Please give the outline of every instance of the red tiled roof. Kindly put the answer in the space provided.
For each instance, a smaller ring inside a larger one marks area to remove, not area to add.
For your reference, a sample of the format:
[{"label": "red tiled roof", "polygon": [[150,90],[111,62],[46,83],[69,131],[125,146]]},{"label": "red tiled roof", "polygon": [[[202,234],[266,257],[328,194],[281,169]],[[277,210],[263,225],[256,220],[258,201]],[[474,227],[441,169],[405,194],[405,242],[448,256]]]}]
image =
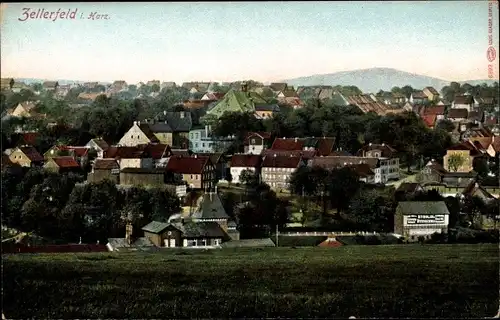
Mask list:
[{"label": "red tiled roof", "polygon": [[303,150],[304,144],[305,141],[303,139],[291,138],[276,138],[273,143],[271,147],[272,150],[276,150],[291,151]]},{"label": "red tiled roof", "polygon": [[278,150],[266,149],[262,151],[261,155],[264,156],[268,156],[270,157],[275,155],[278,156],[284,156],[291,157],[289,156],[297,157],[301,157],[306,160],[309,159],[313,158],[317,155],[317,151],[315,150],[309,150],[305,151],[299,150],[294,150],[290,151],[284,150]]},{"label": "red tiled roof", "polygon": [[467,119],[468,117],[468,110],[464,108],[453,108],[455,109],[450,109],[447,116],[448,118],[461,119]]},{"label": "red tiled roof", "polygon": [[497,117],[493,116],[489,116],[488,118],[487,116],[484,122],[484,125],[493,126],[498,124],[498,120]]},{"label": "red tiled roof", "polygon": [[370,165],[369,165],[365,163],[361,163],[359,164],[355,164],[347,166],[351,168],[358,174],[359,178],[360,177],[364,178],[369,176],[373,176],[376,174],[371,170]]},{"label": "red tiled roof", "polygon": [[382,156],[385,157],[390,158],[394,156],[397,151],[393,148],[386,144],[375,144],[371,143],[369,144],[364,146],[358,151],[357,156],[362,157],[364,153],[374,150],[379,150],[382,152]]},{"label": "red tiled roof", "polygon": [[120,167],[118,163],[115,159],[111,159],[107,158],[109,159],[96,159],[93,167],[94,169],[103,170],[119,169]]},{"label": "red tiled roof", "polygon": [[362,164],[367,164],[371,170],[371,168],[376,168],[379,162],[378,158],[372,158],[349,156],[328,156],[324,157],[316,157],[310,160],[310,166],[313,167],[317,166],[321,167],[325,169],[331,169],[340,167],[357,165]]},{"label": "red tiled roof", "polygon": [[469,105],[474,103],[473,98],[471,95],[464,95],[460,96],[456,96],[454,100],[454,103],[457,104],[465,104]]},{"label": "red tiled roof", "polygon": [[436,125],[437,115],[425,115],[421,117],[426,126],[430,128],[434,127],[435,123]]},{"label": "red tiled roof", "polygon": [[236,154],[232,156],[231,161],[231,167],[257,167],[260,165],[261,161],[261,156],[257,155],[243,154]]},{"label": "red tiled roof", "polygon": [[263,161],[262,166],[263,167],[285,168],[296,168],[298,167],[301,160],[301,157],[279,156],[266,156]]},{"label": "red tiled roof", "polygon": [[328,240],[326,240],[322,242],[317,246],[322,247],[327,247],[331,248],[343,246],[344,245],[340,242],[336,240],[333,240],[333,241],[326,239]]},{"label": "red tiled roof", "polygon": [[122,158],[127,159],[136,158],[140,158],[144,156],[144,151],[136,147],[132,147],[128,146],[119,147],[113,146],[114,147],[109,147],[104,153],[104,157],[107,158]]},{"label": "red tiled roof", "polygon": [[19,148],[21,152],[22,152],[32,161],[36,161],[36,162],[45,160],[44,159],[43,157],[34,147],[30,146],[24,146],[26,147],[21,147]]},{"label": "red tiled roof", "polygon": [[245,137],[245,143],[248,144],[248,139],[253,136],[256,135],[264,139],[270,139],[271,137],[271,133],[267,132],[248,132]]},{"label": "red tiled roof", "polygon": [[78,168],[80,167],[78,163],[73,157],[69,156],[59,156],[61,157],[56,157],[52,158],[52,162],[53,161],[61,168]]},{"label": "red tiled roof", "polygon": [[318,151],[318,155],[322,156],[326,156],[330,154],[333,151],[335,143],[335,138],[332,138],[327,137],[323,138],[319,138],[318,141],[318,145],[317,149]]},{"label": "red tiled roof", "polygon": [[152,158],[156,160],[160,159],[165,156],[166,156],[170,148],[167,144],[163,144],[159,143],[157,144],[151,144],[139,145],[138,148],[142,150],[148,155],[152,157]]},{"label": "red tiled roof", "polygon": [[423,107],[421,110],[422,115],[444,115],[445,113],[445,106],[426,106],[428,107]]},{"label": "red tiled roof", "polygon": [[169,171],[180,174],[201,174],[209,161],[209,157],[191,157],[177,156],[173,156],[169,158],[166,168],[167,171]]}]

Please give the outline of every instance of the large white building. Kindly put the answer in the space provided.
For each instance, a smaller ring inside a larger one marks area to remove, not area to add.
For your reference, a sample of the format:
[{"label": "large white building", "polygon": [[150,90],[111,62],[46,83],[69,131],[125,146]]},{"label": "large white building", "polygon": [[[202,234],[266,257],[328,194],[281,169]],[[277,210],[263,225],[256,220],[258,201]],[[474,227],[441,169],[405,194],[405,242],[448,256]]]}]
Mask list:
[{"label": "large white building", "polygon": [[383,143],[381,144],[374,144],[370,143],[359,150],[357,156],[365,158],[374,158],[378,159],[378,163],[376,167],[372,169],[375,174],[375,183],[382,183],[384,184],[392,180],[399,180],[400,176],[400,166],[399,159],[396,155],[397,152],[391,147]]},{"label": "large white building", "polygon": [[409,241],[416,241],[422,236],[427,239],[434,233],[447,233],[449,222],[449,211],[444,201],[405,201],[403,202],[399,202],[395,215],[394,224],[394,233],[402,236]]},{"label": "large white building", "polygon": [[245,154],[236,154],[232,156],[231,161],[230,171],[233,183],[241,183],[240,179],[242,172],[247,170],[253,172],[257,177],[260,173],[261,155]]}]

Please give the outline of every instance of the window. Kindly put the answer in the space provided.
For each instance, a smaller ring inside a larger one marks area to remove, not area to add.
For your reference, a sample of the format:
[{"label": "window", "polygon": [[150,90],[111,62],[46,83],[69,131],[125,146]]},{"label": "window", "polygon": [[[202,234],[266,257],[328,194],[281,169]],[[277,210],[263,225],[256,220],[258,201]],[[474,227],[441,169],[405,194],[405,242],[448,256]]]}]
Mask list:
[{"label": "window", "polygon": [[187,240],[187,247],[193,247],[197,245],[196,242],[196,240]]},{"label": "window", "polygon": [[255,139],[251,139],[251,144],[255,144],[256,143]]},{"label": "window", "polygon": [[202,143],[202,147],[204,148],[205,147],[205,143]]},{"label": "window", "polygon": [[200,239],[202,240],[198,240],[197,243],[198,246],[207,246],[207,240],[205,239]]},{"label": "window", "polygon": [[193,179],[193,175],[191,175],[191,179]]},{"label": "window", "polygon": [[216,245],[216,246],[220,244],[220,239],[214,239],[214,245]]}]

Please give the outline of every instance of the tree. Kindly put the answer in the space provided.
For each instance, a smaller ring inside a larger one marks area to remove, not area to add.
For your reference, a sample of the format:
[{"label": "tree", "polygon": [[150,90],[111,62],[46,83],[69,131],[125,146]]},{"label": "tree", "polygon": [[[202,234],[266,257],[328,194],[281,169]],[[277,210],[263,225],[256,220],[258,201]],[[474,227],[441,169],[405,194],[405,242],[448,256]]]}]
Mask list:
[{"label": "tree", "polygon": [[159,92],[160,90],[160,86],[157,84],[153,84],[151,88],[151,91],[154,92]]},{"label": "tree", "polygon": [[453,132],[451,131],[455,130],[455,124],[451,121],[447,119],[443,119],[443,120],[438,121],[435,128],[443,130],[447,132]]},{"label": "tree", "polygon": [[452,172],[457,172],[460,167],[464,164],[466,160],[465,159],[462,155],[458,153],[454,153],[448,157],[448,168],[450,168]]},{"label": "tree", "polygon": [[384,232],[391,231],[393,226],[392,220],[393,212],[390,208],[394,205],[391,203],[392,199],[387,194],[375,189],[368,190],[360,189],[350,202],[348,213],[348,219],[357,226],[358,229]]},{"label": "tree", "polygon": [[244,170],[240,173],[239,180],[239,181],[249,187],[257,185],[259,183],[259,179],[255,172],[251,170]]},{"label": "tree", "polygon": [[401,93],[405,95],[405,97],[409,98],[414,91],[414,90],[411,85],[407,85],[401,88]]},{"label": "tree", "polygon": [[473,161],[473,167],[474,171],[476,171],[481,179],[485,179],[487,178],[490,171],[489,165],[487,159],[483,157],[475,157]]}]

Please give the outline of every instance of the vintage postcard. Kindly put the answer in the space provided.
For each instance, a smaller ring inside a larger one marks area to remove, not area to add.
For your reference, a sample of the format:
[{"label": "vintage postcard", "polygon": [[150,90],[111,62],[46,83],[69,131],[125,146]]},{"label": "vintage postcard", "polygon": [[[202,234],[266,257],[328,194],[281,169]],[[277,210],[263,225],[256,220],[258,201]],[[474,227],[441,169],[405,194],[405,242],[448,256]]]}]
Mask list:
[{"label": "vintage postcard", "polygon": [[0,8],[0,65],[2,233],[2,319],[99,319],[360,318],[499,318],[500,136],[499,43],[498,0],[470,1],[302,1],[81,3],[1,3]]}]

